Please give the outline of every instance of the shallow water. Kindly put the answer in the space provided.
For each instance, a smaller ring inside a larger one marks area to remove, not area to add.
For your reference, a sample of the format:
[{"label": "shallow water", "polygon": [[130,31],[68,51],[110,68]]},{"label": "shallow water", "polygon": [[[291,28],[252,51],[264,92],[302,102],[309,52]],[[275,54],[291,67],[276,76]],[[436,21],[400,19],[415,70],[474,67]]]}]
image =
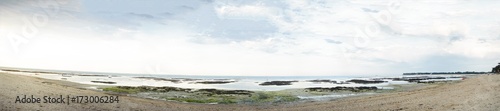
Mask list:
[{"label": "shallow water", "polygon": [[[386,87],[394,84],[409,84],[405,81],[394,81],[387,79],[383,80],[388,82],[377,84],[357,84],[353,83],[345,84],[323,83],[313,82],[307,82],[307,80],[314,80],[318,79],[325,80],[325,79],[337,81],[346,81],[352,79],[374,79],[369,77],[362,77],[334,76],[283,76],[279,77],[273,76],[266,77],[268,76],[194,76],[172,75],[129,75],[119,74],[107,76],[75,76],[77,75],[69,76],[64,76],[60,74],[39,74],[19,72],[9,72],[9,73],[33,76],[49,79],[60,80],[63,78],[68,81],[84,84],[98,85],[121,86],[165,86],[200,89],[213,88],[219,89],[238,90],[267,91],[275,91],[289,89],[305,88],[314,87],[328,87],[345,86],[349,87],[364,86],[374,86],[383,89],[392,89],[392,87]],[[184,81],[180,83],[175,83],[168,81],[160,81],[147,79],[133,78],[135,77],[145,77],[168,78],[183,78],[200,79],[202,80],[188,81]],[[263,82],[270,81],[275,81],[278,80],[287,81],[298,80],[291,85],[277,86],[260,86],[259,84]],[[215,79],[228,79],[236,81],[236,82],[224,84],[200,84],[194,83],[200,81],[212,80]],[[110,84],[94,83],[90,81],[109,81],[116,82],[116,84]],[[460,78],[449,78],[445,80],[460,80]],[[449,77],[454,76],[452,75],[448,75]],[[379,78],[378,76],[373,78]],[[438,75],[441,76],[446,76],[444,75]]]}]

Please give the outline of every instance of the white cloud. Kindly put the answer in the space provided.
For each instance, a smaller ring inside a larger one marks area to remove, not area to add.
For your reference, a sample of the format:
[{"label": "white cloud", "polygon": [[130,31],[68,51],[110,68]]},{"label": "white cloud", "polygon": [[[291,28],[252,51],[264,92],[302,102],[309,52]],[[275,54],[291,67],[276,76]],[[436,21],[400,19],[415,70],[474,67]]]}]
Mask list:
[{"label": "white cloud", "polygon": [[465,39],[463,40],[457,41],[450,44],[445,50],[450,53],[452,54],[463,55],[468,57],[479,58],[489,58],[494,57],[500,55],[500,41],[496,40],[490,41],[483,41],[476,39]]},{"label": "white cloud", "polygon": [[270,16],[272,16],[280,13],[275,10],[273,10],[265,6],[260,5],[247,5],[239,6],[225,5],[223,6],[215,7],[216,14],[220,17],[218,18],[227,19],[246,19],[259,20],[266,19]]},{"label": "white cloud", "polygon": [[[25,22],[20,21],[23,16],[31,15],[37,11],[16,12],[22,8],[37,8],[30,6],[22,5],[6,10],[0,10],[0,35],[0,51],[8,53],[0,55],[0,66],[115,72],[148,73],[152,66],[160,68],[162,73],[178,74],[225,75],[334,75],[357,74],[399,74],[405,71],[425,71],[433,68],[425,67],[427,61],[460,61],[465,58],[481,61],[476,63],[489,64],[499,57],[499,31],[498,10],[488,10],[495,7],[494,3],[472,2],[460,2],[402,1],[398,9],[390,9],[390,1],[246,1],[236,3],[229,1],[216,1],[212,3],[197,2],[192,5],[174,2],[172,6],[152,5],[151,10],[130,8],[126,13],[121,8],[111,9],[105,13],[96,5],[77,11],[62,8],[60,12],[72,12],[72,17],[50,18],[46,26],[38,27],[39,33],[19,47],[19,53],[12,52],[8,32],[19,34]],[[390,12],[390,21],[386,24],[378,22],[383,12]],[[358,46],[355,41],[359,35],[367,37],[368,43]],[[163,1],[149,1],[142,4],[158,4]],[[434,58],[443,56],[454,57],[444,60]],[[138,15],[147,15],[147,17],[130,17]],[[488,68],[485,65],[473,69]],[[461,64],[453,67],[465,67]],[[121,5],[110,0],[115,5]]]}]

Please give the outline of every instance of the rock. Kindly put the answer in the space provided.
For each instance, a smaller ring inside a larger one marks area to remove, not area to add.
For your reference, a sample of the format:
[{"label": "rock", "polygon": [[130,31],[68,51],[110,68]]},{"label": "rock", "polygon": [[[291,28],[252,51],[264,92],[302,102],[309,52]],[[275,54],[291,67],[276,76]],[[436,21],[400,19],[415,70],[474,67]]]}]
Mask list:
[{"label": "rock", "polygon": [[100,77],[107,77],[110,75],[103,75],[89,74],[79,74],[76,76],[87,76]]},{"label": "rock", "polygon": [[190,92],[193,90],[191,89],[185,88],[171,87],[165,86],[161,87],[145,86],[132,87],[130,86],[117,86],[117,88],[130,90],[131,89],[136,89],[142,92],[166,92],[175,91]]},{"label": "rock", "polygon": [[172,78],[172,79],[186,81],[190,81],[203,80],[201,79],[186,78]]},{"label": "rock", "polygon": [[353,79],[354,80],[345,81],[347,82],[351,82],[359,84],[377,84],[386,82],[388,81],[374,80],[367,80]]},{"label": "rock", "polygon": [[304,90],[312,91],[323,92],[340,91],[349,91],[356,92],[372,90],[376,90],[379,88],[372,86],[368,86],[352,87],[338,86],[336,87],[325,88],[323,87],[317,87],[307,88]]},{"label": "rock", "polygon": [[268,82],[265,82],[258,85],[264,86],[273,85],[279,86],[286,85],[291,85],[292,82],[299,82],[297,81],[272,81]]},{"label": "rock", "polygon": [[417,81],[417,83],[442,83],[451,82],[451,80],[419,80],[421,81]]},{"label": "rock", "polygon": [[116,84],[116,82],[108,81],[92,81],[90,82],[97,83],[110,84]]},{"label": "rock", "polygon": [[418,82],[422,80],[427,80],[425,79],[420,79],[416,78],[418,79],[409,79],[406,81],[411,82]]},{"label": "rock", "polygon": [[429,77],[426,79],[447,79],[444,77]]},{"label": "rock", "polygon": [[232,83],[236,81],[199,81],[201,82],[197,82],[195,83],[204,84],[223,84]]},{"label": "rock", "polygon": [[323,82],[330,83],[338,83],[336,81],[328,80],[321,80],[317,79],[319,80],[307,80],[307,82],[315,82],[319,83]]},{"label": "rock", "polygon": [[176,91],[192,93],[198,92],[198,93],[210,95],[216,94],[221,95],[229,94],[240,95],[250,95],[255,92],[244,90],[228,90],[210,89],[201,89],[197,90],[186,88],[170,87],[166,86],[162,87],[144,86],[135,87],[127,86],[117,86],[117,88],[129,90],[136,89],[134,90],[138,90],[141,92],[165,92]]},{"label": "rock", "polygon": [[421,81],[427,80],[438,79],[446,79],[446,77],[434,77],[424,76],[420,76],[418,77],[403,77],[402,80],[410,82],[413,82],[422,83]]},{"label": "rock", "polygon": [[253,91],[241,90],[226,90],[210,89],[199,89],[198,92],[208,92],[212,94],[220,94],[218,95],[227,94],[243,95],[251,95],[251,93],[255,93]]},{"label": "rock", "polygon": [[405,81],[401,78],[392,78],[393,81]]},{"label": "rock", "polygon": [[181,83],[181,81],[177,79],[168,79],[164,78],[150,77],[135,77],[133,78],[146,79],[150,80],[165,81],[169,81],[175,83]]}]

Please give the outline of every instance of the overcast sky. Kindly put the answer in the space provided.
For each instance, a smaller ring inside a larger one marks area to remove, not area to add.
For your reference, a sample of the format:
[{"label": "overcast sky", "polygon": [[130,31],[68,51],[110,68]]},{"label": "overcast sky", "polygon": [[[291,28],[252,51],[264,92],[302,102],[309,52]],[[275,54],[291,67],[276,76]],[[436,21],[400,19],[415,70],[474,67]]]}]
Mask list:
[{"label": "overcast sky", "polygon": [[260,1],[246,0],[167,0],[132,0],[34,1],[0,0],[0,66],[47,69],[129,73],[203,75],[244,75],[249,76],[294,75],[399,75],[405,72],[456,71],[488,71],[500,61],[500,1],[490,0],[479,1],[459,0],[424,0],[406,1],[391,0],[387,1],[377,0],[335,0],[291,1],[264,0]]}]

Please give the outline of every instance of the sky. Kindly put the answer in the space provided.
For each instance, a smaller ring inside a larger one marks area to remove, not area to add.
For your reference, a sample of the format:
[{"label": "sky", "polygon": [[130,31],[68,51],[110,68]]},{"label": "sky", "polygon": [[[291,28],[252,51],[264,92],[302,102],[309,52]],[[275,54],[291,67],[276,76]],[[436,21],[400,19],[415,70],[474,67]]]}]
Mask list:
[{"label": "sky", "polygon": [[463,0],[422,0],[414,1],[380,0],[261,0],[128,0],[62,0],[32,1],[0,0],[0,66],[9,67],[102,72],[153,74],[258,76],[303,76],[400,75],[406,72],[490,71],[500,60],[500,7],[500,1],[488,0],[477,1]]}]

